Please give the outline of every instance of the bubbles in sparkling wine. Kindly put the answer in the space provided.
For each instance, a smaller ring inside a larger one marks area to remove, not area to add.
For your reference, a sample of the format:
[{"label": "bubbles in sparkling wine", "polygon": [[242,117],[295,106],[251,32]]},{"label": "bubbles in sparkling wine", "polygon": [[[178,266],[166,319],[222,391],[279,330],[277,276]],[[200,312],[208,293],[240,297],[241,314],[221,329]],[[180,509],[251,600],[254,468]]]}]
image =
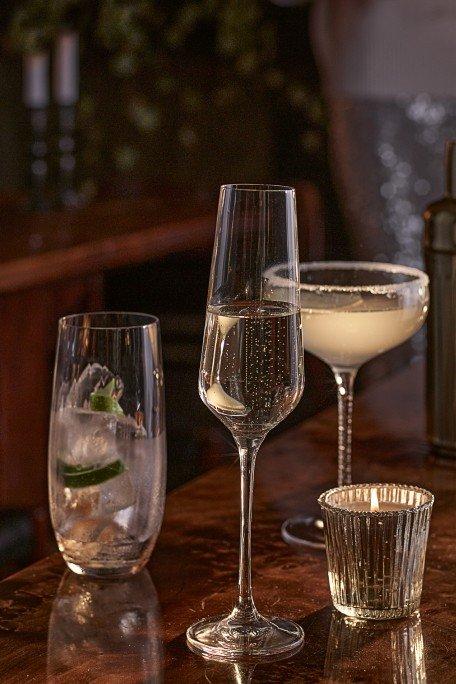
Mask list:
[{"label": "bubbles in sparkling wine", "polygon": [[207,314],[204,349],[200,380],[200,393],[206,404],[236,435],[255,436],[266,432],[281,421],[293,409],[300,397],[303,380],[302,358],[299,352],[301,341],[300,316],[297,308],[282,302],[241,302],[236,304],[209,308]]}]

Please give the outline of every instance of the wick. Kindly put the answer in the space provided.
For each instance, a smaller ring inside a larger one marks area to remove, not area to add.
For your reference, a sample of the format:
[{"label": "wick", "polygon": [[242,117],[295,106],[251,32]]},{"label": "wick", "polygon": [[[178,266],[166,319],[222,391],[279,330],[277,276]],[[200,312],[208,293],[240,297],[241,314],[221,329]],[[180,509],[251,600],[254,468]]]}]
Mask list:
[{"label": "wick", "polygon": [[372,488],[371,493],[370,508],[371,512],[377,512],[380,510],[378,496],[377,492],[377,488]]}]

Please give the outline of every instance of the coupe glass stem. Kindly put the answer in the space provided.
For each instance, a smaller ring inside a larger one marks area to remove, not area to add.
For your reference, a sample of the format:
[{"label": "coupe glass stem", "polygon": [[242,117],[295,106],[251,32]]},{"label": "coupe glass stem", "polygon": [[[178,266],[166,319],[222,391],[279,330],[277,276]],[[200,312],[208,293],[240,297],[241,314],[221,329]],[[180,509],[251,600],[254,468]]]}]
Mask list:
[{"label": "coupe glass stem", "polygon": [[341,370],[333,367],[333,369],[337,385],[338,397],[338,486],[350,484],[352,480],[351,471],[352,429],[353,399],[353,392],[354,382],[358,368],[347,369]]},{"label": "coupe glass stem", "polygon": [[240,544],[239,567],[239,578],[238,583],[239,591],[237,603],[230,616],[245,623],[257,620],[259,616],[253,601],[251,575],[251,533],[252,511],[254,479],[254,472],[256,457],[263,438],[235,438],[239,450],[241,482],[240,509]]}]

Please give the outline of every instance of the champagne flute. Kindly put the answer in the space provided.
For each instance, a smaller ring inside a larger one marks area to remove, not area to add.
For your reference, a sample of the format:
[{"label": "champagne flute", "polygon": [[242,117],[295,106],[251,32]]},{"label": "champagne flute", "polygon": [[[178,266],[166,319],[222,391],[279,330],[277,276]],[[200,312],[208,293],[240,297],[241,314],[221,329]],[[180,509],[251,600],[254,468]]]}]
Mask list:
[{"label": "champagne flute", "polygon": [[[221,188],[215,241],[208,295],[207,312],[199,380],[199,391],[202,401],[230,429],[239,451],[241,478],[241,507],[238,597],[235,607],[228,615],[204,619],[187,629],[187,640],[191,649],[207,657],[231,661],[242,656],[262,657],[295,652],[302,645],[304,636],[301,628],[289,620],[264,618],[257,610],[252,597],[251,574],[251,527],[254,468],[257,453],[267,433],[291,412],[301,397],[304,383],[299,296],[298,259],[295,195],[293,188],[271,185],[226,185]],[[283,262],[283,279],[287,283],[276,289],[266,276],[266,270]]]},{"label": "champagne flute", "polygon": [[[354,380],[361,365],[378,355],[401,344],[412,336],[424,324],[429,304],[428,276],[418,269],[404,266],[372,262],[311,262],[300,264],[300,298],[304,348],[326,362],[333,370],[337,386],[338,404],[338,486],[351,484],[352,417]],[[323,521],[318,517],[304,514],[285,521],[282,527],[282,537],[289,543],[324,548]],[[268,274],[275,287],[287,286],[286,264],[282,274],[282,267],[274,267]]]}]

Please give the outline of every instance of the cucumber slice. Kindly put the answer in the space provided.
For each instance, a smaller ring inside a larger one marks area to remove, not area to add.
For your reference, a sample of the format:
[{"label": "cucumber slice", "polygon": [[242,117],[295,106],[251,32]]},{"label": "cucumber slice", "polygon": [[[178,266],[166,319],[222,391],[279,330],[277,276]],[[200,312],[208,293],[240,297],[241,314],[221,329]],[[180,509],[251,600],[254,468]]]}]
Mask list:
[{"label": "cucumber slice", "polygon": [[73,466],[60,462],[61,470],[63,474],[64,486],[72,488],[80,488],[98,485],[121,474],[125,471],[125,467],[122,461],[118,459],[102,467],[92,467],[88,468],[81,466]]}]

